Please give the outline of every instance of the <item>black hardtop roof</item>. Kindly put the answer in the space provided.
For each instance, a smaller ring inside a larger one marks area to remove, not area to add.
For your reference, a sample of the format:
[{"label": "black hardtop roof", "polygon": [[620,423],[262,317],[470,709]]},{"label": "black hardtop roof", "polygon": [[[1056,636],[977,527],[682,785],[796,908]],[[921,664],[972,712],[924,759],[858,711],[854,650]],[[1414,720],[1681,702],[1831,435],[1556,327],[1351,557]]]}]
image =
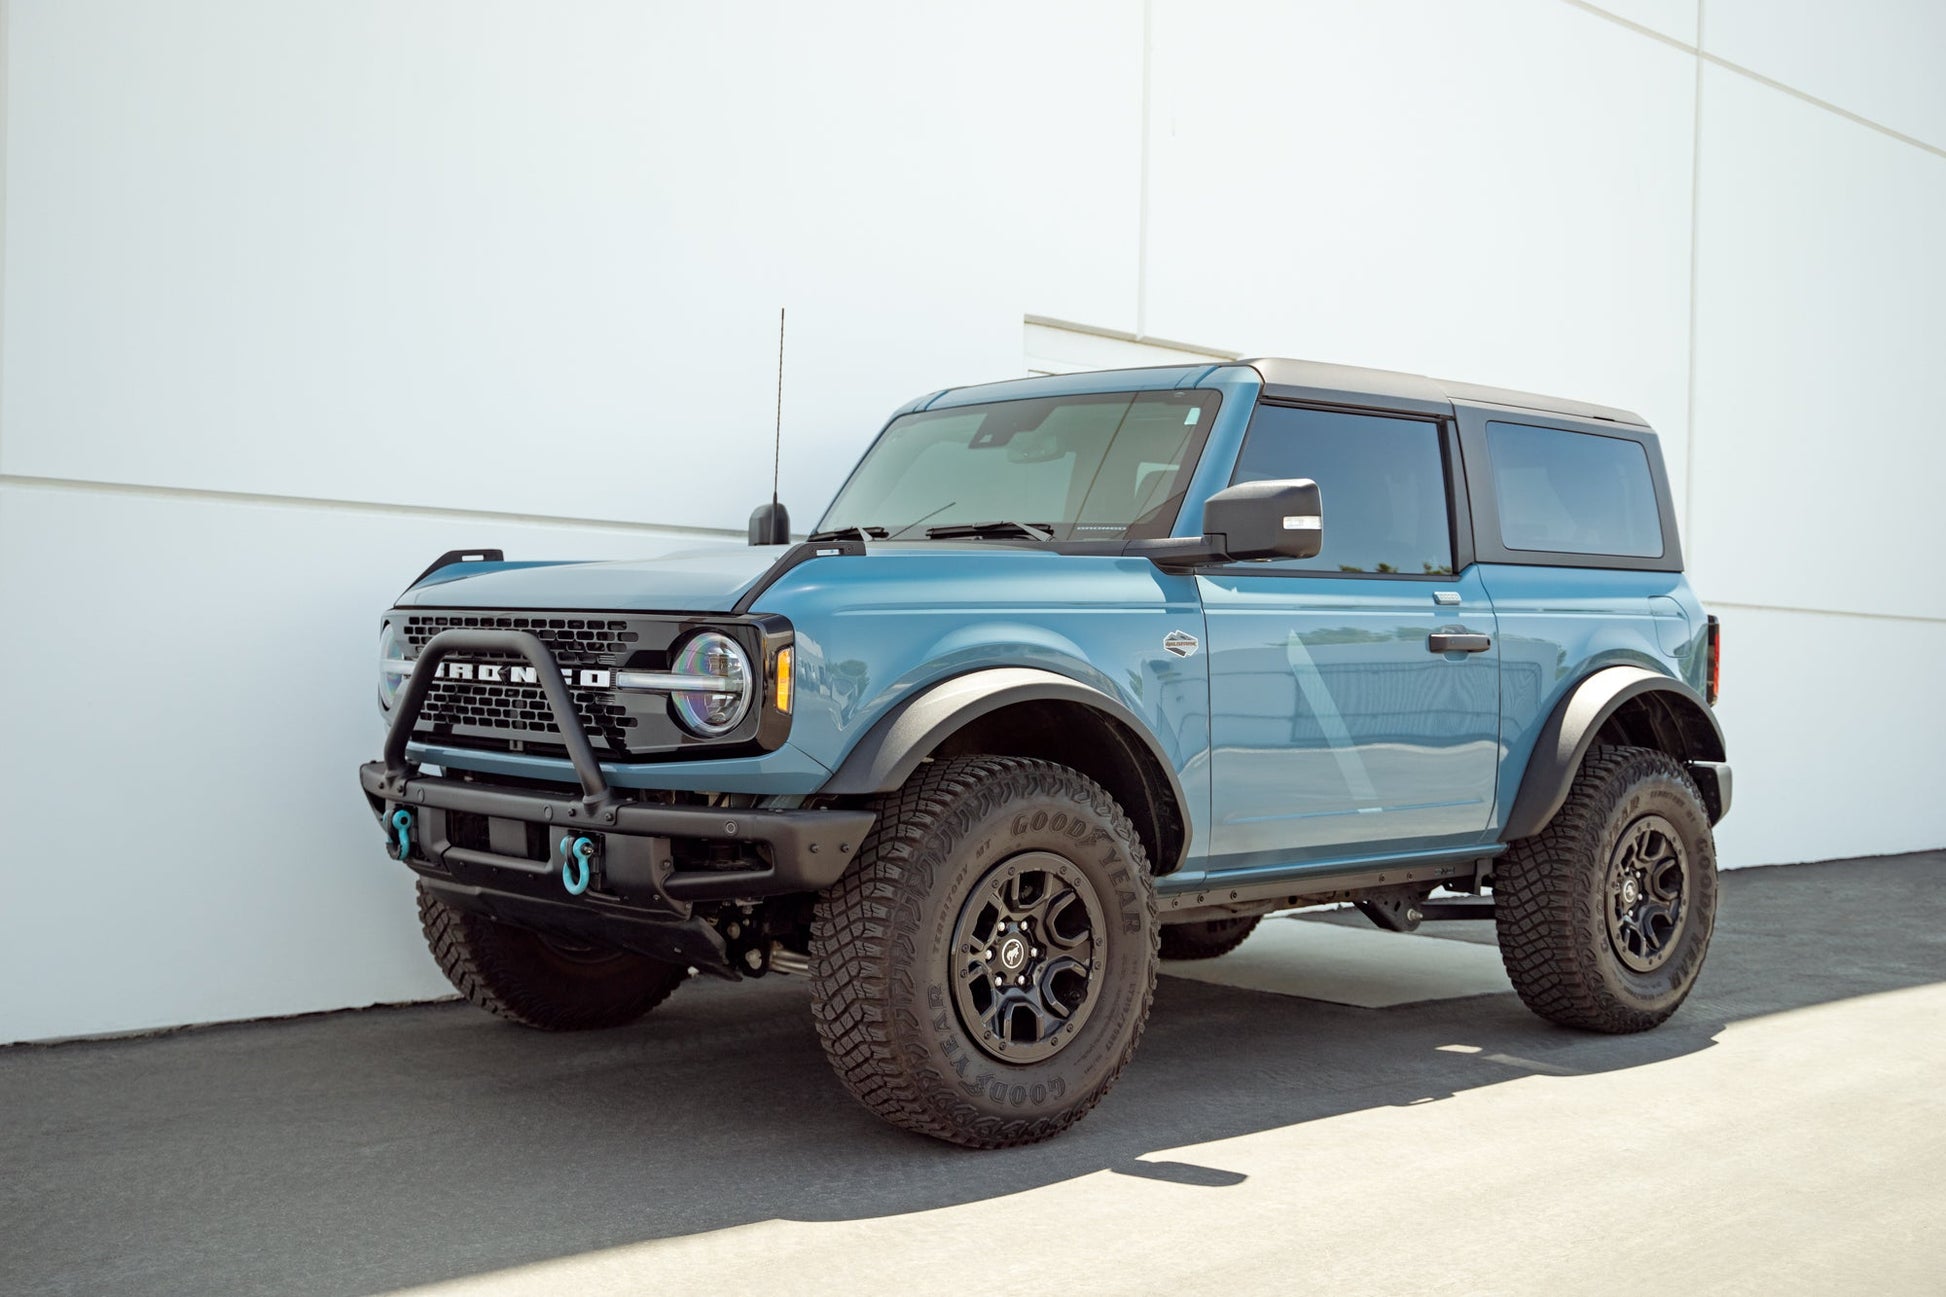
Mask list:
[{"label": "black hardtop roof", "polygon": [[1263,379],[1265,396],[1353,405],[1372,403],[1375,398],[1389,406],[1431,413],[1442,412],[1455,402],[1484,403],[1584,419],[1592,419],[1648,427],[1644,418],[1629,411],[1580,401],[1428,377],[1418,374],[1284,358],[1251,358],[1235,362],[1256,369]]}]

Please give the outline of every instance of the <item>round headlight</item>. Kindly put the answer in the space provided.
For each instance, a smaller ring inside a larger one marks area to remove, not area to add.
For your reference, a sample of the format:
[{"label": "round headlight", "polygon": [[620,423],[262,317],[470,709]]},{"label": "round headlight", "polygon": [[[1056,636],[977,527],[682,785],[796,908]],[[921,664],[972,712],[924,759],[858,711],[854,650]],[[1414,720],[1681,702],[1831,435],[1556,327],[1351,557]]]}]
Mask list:
[{"label": "round headlight", "polygon": [[747,653],[731,638],[718,632],[705,631],[686,641],[672,664],[672,674],[714,676],[717,687],[705,690],[671,692],[671,704],[679,721],[692,732],[705,737],[719,737],[734,729],[747,713],[753,692],[754,677]]},{"label": "round headlight", "polygon": [[410,673],[411,664],[408,658],[410,646],[400,629],[388,620],[382,626],[379,647],[379,673],[378,696],[382,708],[388,709],[392,706]]}]

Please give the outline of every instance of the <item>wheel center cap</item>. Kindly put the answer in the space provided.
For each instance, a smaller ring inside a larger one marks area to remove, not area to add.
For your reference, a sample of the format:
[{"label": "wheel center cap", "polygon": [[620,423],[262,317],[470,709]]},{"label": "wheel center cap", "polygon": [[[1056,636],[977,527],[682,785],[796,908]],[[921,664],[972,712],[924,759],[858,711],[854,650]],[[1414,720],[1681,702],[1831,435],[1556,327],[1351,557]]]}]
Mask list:
[{"label": "wheel center cap", "polygon": [[1621,898],[1624,905],[1632,907],[1638,898],[1639,893],[1637,883],[1633,878],[1624,880],[1621,891]]},{"label": "wheel center cap", "polygon": [[1002,966],[1011,971],[1019,969],[1025,962],[1027,954],[1027,946],[1023,940],[1016,936],[1005,940],[1000,947],[998,954]]}]

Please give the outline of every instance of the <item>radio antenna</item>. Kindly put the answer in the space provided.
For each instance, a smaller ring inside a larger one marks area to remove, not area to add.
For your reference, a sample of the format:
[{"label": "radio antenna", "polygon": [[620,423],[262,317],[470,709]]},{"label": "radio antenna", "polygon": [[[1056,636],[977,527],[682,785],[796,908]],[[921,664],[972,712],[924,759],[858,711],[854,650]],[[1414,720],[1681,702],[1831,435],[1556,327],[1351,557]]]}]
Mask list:
[{"label": "radio antenna", "polygon": [[773,507],[778,505],[780,467],[781,461],[781,416],[786,314],[785,308],[780,306],[778,367],[776,389],[776,417],[773,464]]}]

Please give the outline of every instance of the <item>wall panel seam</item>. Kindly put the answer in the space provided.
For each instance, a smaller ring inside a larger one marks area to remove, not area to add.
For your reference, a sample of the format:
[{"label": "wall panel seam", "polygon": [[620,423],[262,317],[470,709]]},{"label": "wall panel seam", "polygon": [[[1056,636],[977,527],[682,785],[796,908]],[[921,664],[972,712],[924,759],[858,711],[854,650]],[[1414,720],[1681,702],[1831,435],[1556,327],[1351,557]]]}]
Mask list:
[{"label": "wall panel seam", "polygon": [[[4,411],[5,375],[6,303],[7,223],[6,219],[7,191],[9,112],[12,82],[9,72],[11,0],[0,0],[0,411]],[[5,427],[4,415],[0,412],[0,463],[4,463]]]},{"label": "wall panel seam", "polygon": [[[1687,546],[1686,561],[1693,567],[1699,530],[1694,511],[1696,447],[1698,434],[1696,423],[1697,377],[1697,344],[1699,323],[1698,270],[1700,214],[1703,76],[1704,62],[1699,53],[1695,58],[1695,66],[1692,119],[1691,220],[1689,236],[1687,372],[1684,493],[1682,515]],[[1697,37],[1699,51],[1702,38],[1705,0],[1697,0]]]},{"label": "wall panel seam", "polygon": [[1790,96],[1937,157],[1946,158],[1946,148],[1929,143],[1768,76],[1704,51],[1700,57],[1712,64]]},{"label": "wall panel seam", "polygon": [[1680,50],[1693,54],[1699,51],[1701,40],[1701,28],[1699,20],[1697,45],[1691,45],[1648,26],[1636,22],[1585,0],[1560,0],[1565,4],[1600,18],[1638,34]]},{"label": "wall panel seam", "polygon": [[1668,46],[1697,56],[1710,63],[1936,156],[1946,158],[1946,147],[1932,144],[1786,83],[1702,49],[1702,0],[1698,0],[1698,41],[1693,45],[1618,15],[1585,0],[1557,0],[1561,3]]},{"label": "wall panel seam", "polygon": [[720,537],[742,539],[746,533],[740,529],[643,523],[635,521],[393,503],[282,495],[278,494],[87,480],[0,473],[0,486],[223,503],[267,505],[323,511],[464,520],[488,523],[619,530],[671,537]]},{"label": "wall panel seam", "polygon": [[1137,251],[1135,317],[1135,333],[1139,337],[1146,332],[1146,274],[1148,254],[1149,212],[1149,187],[1152,117],[1151,106],[1152,80],[1152,22],[1153,0],[1143,0],[1141,42],[1141,78],[1140,131],[1138,172]]},{"label": "wall panel seam", "polygon": [[1794,606],[1736,602],[1706,597],[1703,602],[1708,609],[1725,609],[1859,619],[1907,622],[1925,625],[1946,625],[1946,616],[1936,616]]}]

